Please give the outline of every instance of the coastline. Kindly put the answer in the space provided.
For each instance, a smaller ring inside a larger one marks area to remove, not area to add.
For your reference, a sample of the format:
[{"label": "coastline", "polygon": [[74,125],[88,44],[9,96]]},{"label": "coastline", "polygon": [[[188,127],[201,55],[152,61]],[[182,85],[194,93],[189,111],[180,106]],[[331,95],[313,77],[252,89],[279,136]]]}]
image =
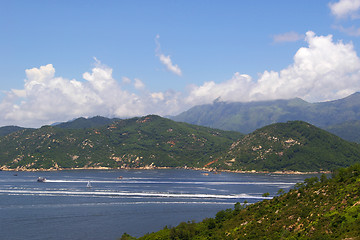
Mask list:
[{"label": "coastline", "polygon": [[36,169],[30,169],[23,167],[12,168],[8,168],[5,166],[1,166],[0,171],[26,172],[47,172],[52,171],[85,170],[146,170],[169,169],[185,169],[190,170],[203,171],[215,173],[227,172],[232,173],[241,173],[264,174],[277,174],[290,175],[325,174],[330,174],[332,171],[320,171],[310,172],[292,171],[286,170],[288,171],[275,171],[273,172],[269,171],[243,170],[233,170],[221,169],[207,168],[185,167],[161,167],[149,166],[133,168],[125,167],[127,168],[120,168],[100,167],[102,166],[96,167],[92,167],[70,168],[58,168],[42,169],[44,168]]}]

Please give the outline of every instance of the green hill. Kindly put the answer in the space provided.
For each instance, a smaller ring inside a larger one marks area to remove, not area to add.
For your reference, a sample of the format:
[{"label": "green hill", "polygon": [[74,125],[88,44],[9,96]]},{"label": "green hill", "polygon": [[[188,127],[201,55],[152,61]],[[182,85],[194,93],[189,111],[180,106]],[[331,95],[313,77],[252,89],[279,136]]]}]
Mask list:
[{"label": "green hill", "polygon": [[70,129],[78,129],[95,128],[100,127],[111,124],[112,123],[121,119],[113,118],[115,119],[111,119],[104,117],[98,116],[94,116],[96,117],[88,118],[81,117],[71,121],[61,123],[54,125],[54,127]]},{"label": "green hill", "polygon": [[310,171],[333,170],[342,167],[346,167],[360,161],[360,150],[358,144],[348,142],[334,135],[305,122],[299,121],[294,121],[290,122],[273,124],[257,130],[241,139],[233,143],[221,160],[211,166],[213,167],[248,170],[263,170],[274,171],[278,170],[287,171]]},{"label": "green hill", "polygon": [[[324,174],[319,181],[316,177],[308,179],[302,184],[297,184],[295,188],[284,194],[280,190],[278,195],[270,200],[266,200],[247,206],[244,204],[236,203],[234,209],[229,209],[218,212],[214,218],[205,219],[199,223],[189,222],[184,222],[175,227],[171,228],[166,227],[158,232],[149,234],[139,238],[139,240],[186,239],[228,239],[322,239],[360,239],[360,165],[355,165],[351,167],[337,171],[332,179],[327,179]],[[135,239],[125,233],[121,239]]]},{"label": "green hill", "polygon": [[179,123],[157,116],[151,115],[146,117],[115,121],[109,125],[98,128],[75,129],[46,126],[39,129],[28,129],[15,132],[0,139],[0,165],[4,169],[52,169],[75,168],[96,168],[100,167],[117,168],[160,167],[201,167],[211,159],[217,157],[237,139],[243,136],[239,133],[222,131],[183,123]]},{"label": "green hill", "polygon": [[5,127],[0,127],[0,136],[5,136],[11,133],[21,130],[25,129],[26,128],[15,126],[3,126]]},{"label": "green hill", "polygon": [[4,170],[10,169],[23,170],[53,169],[90,168],[134,168],[179,167],[206,168],[215,170],[272,171],[328,171],[341,167],[345,167],[360,161],[360,149],[358,144],[348,142],[336,136],[307,123],[299,121],[275,124],[259,129],[245,136],[239,133],[219,130],[174,121],[154,115],[150,115],[145,117],[114,121],[111,124],[95,128],[62,128],[54,126],[45,126],[39,129],[23,129],[0,138],[0,168]]},{"label": "green hill", "polygon": [[309,103],[298,98],[287,100],[259,101],[260,102],[224,102],[214,101],[213,104],[208,104],[194,107],[185,112],[170,118],[176,121],[185,122],[193,124],[226,130],[238,131],[244,133],[249,133],[267,125],[280,122],[284,122],[298,120],[308,122],[318,127],[325,128],[329,126],[336,125],[355,120],[360,120],[360,93],[355,93],[345,98],[333,101],[314,103]]}]

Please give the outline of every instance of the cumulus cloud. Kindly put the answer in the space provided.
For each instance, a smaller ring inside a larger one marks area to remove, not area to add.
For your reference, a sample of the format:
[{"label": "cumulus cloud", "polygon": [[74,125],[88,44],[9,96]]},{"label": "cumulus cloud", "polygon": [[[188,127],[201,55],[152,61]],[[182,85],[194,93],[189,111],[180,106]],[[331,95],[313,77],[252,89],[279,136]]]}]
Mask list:
[{"label": "cumulus cloud", "polygon": [[[38,127],[42,125],[60,121],[65,121],[82,116],[91,116],[100,115],[108,117],[127,117],[140,116],[152,113],[161,115],[170,113],[175,113],[180,108],[179,94],[174,92],[154,93],[143,91],[139,95],[126,91],[121,88],[121,84],[112,77],[112,69],[104,65],[97,61],[91,72],[87,72],[83,74],[83,80],[79,81],[74,79],[71,80],[55,76],[55,69],[52,64],[25,70],[26,76],[23,89],[14,89],[6,93],[5,97],[0,104],[0,125],[17,125],[29,127]],[[145,86],[140,79],[134,79],[134,87],[143,90]]]},{"label": "cumulus cloud", "polygon": [[278,34],[273,36],[273,42],[276,43],[291,42],[295,42],[303,39],[304,37],[304,35],[298,33],[291,31],[293,32],[282,33],[284,34]]},{"label": "cumulus cloud", "polygon": [[[340,41],[334,41],[331,35],[318,37],[315,33],[308,31],[305,38],[307,45],[299,49],[294,56],[292,64],[280,71],[265,71],[255,79],[246,74],[236,73],[229,79],[220,83],[209,81],[202,84],[189,86],[186,93],[171,90],[159,92],[149,92],[141,80],[136,78],[134,80],[124,77],[118,81],[113,78],[112,69],[96,60],[95,67],[89,72],[84,73],[81,80],[61,78],[56,76],[54,66],[50,64],[26,70],[26,77],[23,89],[14,89],[6,93],[0,104],[0,125],[17,125],[29,127],[37,127],[54,122],[65,121],[82,116],[90,116],[101,115],[107,117],[124,117],[142,116],[148,114],[171,115],[177,114],[195,105],[210,103],[219,98],[223,101],[252,101],[278,99],[286,99],[299,97],[311,102],[339,99],[360,90],[360,60],[355,51],[352,43],[344,43]],[[129,84],[132,83],[137,93],[124,90],[121,84]]]},{"label": "cumulus cloud", "polygon": [[248,95],[248,90],[254,88],[254,82],[251,81],[251,77],[245,74],[241,74],[237,72],[231,79],[224,82],[218,84],[212,81],[206,82],[201,86],[196,86],[194,85],[190,87],[190,93],[186,100],[187,103],[194,103],[199,104],[210,103],[215,99],[219,97],[224,101],[247,101]]},{"label": "cumulus cloud", "polygon": [[171,59],[169,55],[167,56],[164,55],[161,51],[161,49],[159,41],[160,36],[158,34],[155,39],[156,45],[157,45],[156,50],[156,56],[159,57],[160,62],[171,72],[179,76],[183,75],[182,74],[182,72],[180,68],[177,64],[173,64]]},{"label": "cumulus cloud", "polygon": [[332,3],[329,4],[330,9],[333,15],[334,15],[338,18],[345,18],[350,17],[354,19],[355,18],[359,18],[359,12],[358,12],[360,8],[360,0],[340,0],[340,1]]},{"label": "cumulus cloud", "polygon": [[249,101],[299,97],[309,101],[321,101],[337,99],[343,97],[360,90],[360,61],[351,43],[345,44],[342,41],[334,42],[331,35],[325,36],[316,36],[314,32],[308,31],[305,38],[309,47],[303,47],[299,49],[295,55],[293,64],[284,69],[279,72],[271,71],[264,71],[255,82],[249,76],[236,73],[230,80],[220,83],[206,82],[201,86],[193,86],[186,100],[198,104],[208,103],[212,100],[220,96],[224,101]]}]

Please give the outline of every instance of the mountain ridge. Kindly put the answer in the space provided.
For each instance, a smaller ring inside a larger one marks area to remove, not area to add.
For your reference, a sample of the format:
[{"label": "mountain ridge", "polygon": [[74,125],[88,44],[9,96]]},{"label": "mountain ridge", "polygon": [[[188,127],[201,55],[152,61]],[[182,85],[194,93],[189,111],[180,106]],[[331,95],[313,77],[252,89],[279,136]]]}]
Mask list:
[{"label": "mountain ridge", "polygon": [[360,93],[357,92],[342,99],[332,101],[315,103],[310,103],[298,98],[286,100],[280,100],[245,102],[213,102],[212,104],[198,105],[176,116],[171,117],[172,120],[210,127],[225,130],[238,131],[245,134],[250,133],[261,127],[274,123],[298,120],[308,122],[320,128],[324,128],[354,120],[360,120]]},{"label": "mountain ridge", "polygon": [[44,126],[39,129],[24,129],[0,138],[0,167],[4,170],[53,170],[87,168],[144,168],[171,167],[239,171],[300,171],[304,172],[317,171],[331,171],[338,167],[346,167],[360,160],[360,150],[357,144],[348,142],[310,124],[300,121],[273,124],[258,130],[251,134],[244,135],[237,132],[225,131],[184,123],[177,122],[154,115],[149,115],[142,117],[116,121],[98,128],[60,128],[52,126]]}]

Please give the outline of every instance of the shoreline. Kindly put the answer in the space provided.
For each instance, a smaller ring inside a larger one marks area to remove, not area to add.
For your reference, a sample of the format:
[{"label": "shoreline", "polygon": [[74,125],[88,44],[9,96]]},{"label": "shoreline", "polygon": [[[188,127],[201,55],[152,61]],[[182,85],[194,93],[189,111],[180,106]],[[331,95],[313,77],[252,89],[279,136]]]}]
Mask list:
[{"label": "shoreline", "polygon": [[170,169],[180,169],[211,172],[215,174],[223,172],[236,173],[241,173],[264,174],[272,174],[295,175],[299,175],[322,174],[330,174],[332,171],[318,171],[312,172],[290,171],[289,170],[283,171],[275,171],[273,172],[269,171],[241,170],[235,170],[219,169],[207,168],[185,167],[159,167],[149,166],[134,168],[121,168],[99,167],[93,167],[71,168],[59,168],[41,169],[43,168],[37,169],[30,169],[22,167],[23,168],[17,168],[13,169],[2,166],[0,167],[0,171],[26,172],[41,172],[60,171],[83,170],[147,170]]}]

